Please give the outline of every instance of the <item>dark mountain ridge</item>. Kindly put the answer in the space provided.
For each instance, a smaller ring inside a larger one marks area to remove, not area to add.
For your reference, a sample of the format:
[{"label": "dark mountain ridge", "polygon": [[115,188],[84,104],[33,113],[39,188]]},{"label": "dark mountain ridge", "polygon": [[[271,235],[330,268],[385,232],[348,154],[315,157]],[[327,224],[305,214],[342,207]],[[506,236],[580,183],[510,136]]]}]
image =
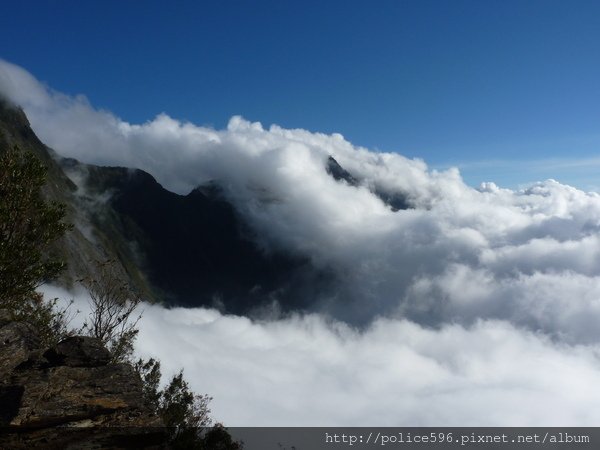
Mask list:
[{"label": "dark mountain ridge", "polygon": [[[410,204],[405,195],[397,192],[391,192],[380,187],[375,187],[371,192],[378,197],[394,211],[405,210],[411,208]],[[326,172],[337,181],[343,181],[350,185],[355,187],[361,185],[360,181],[345,169],[331,156],[329,156],[326,165]]]},{"label": "dark mountain ridge", "polygon": [[47,197],[68,204],[68,221],[75,224],[74,230],[62,239],[56,249],[69,263],[70,270],[60,281],[68,286],[79,277],[93,275],[95,262],[113,258],[134,287],[148,299],[175,306],[212,306],[229,313],[246,314],[270,307],[275,303],[283,310],[305,309],[311,300],[323,296],[331,286],[333,277],[322,270],[315,269],[307,258],[278,251],[268,251],[260,246],[252,232],[216,184],[200,186],[187,195],[179,195],[166,190],[149,174],[141,170],[118,167],[99,167],[60,157],[36,138],[22,110],[0,101],[0,151],[15,146],[24,151],[33,151],[48,167]]},{"label": "dark mountain ridge", "polygon": [[257,245],[250,229],[215,184],[198,187],[186,195],[179,195],[166,190],[150,175],[144,171],[121,168],[84,165],[69,160],[62,163],[68,174],[75,170],[86,172],[83,189],[88,198],[99,197],[107,198],[104,205],[90,212],[96,226],[105,230],[113,228],[118,235],[130,244],[129,258],[135,259],[146,275],[161,300],[171,305],[194,306],[202,305],[219,307],[228,312],[244,314],[276,300],[286,309],[303,308],[310,297],[305,285],[310,277],[315,286],[323,287],[318,274],[307,259],[278,252],[269,252]]},{"label": "dark mountain ridge", "polygon": [[[269,311],[273,305],[282,311],[304,310],[321,301],[325,303],[336,296],[336,278],[334,270],[314,266],[308,257],[279,249],[266,249],[246,221],[224,194],[217,181],[198,187],[185,196],[165,190],[150,174],[138,169],[96,166],[61,157],[37,138],[22,110],[0,99],[0,152],[15,146],[22,150],[34,152],[49,169],[45,191],[47,198],[66,204],[68,211],[67,220],[75,227],[52,249],[70,264],[60,282],[69,288],[79,277],[94,276],[98,261],[115,260],[121,273],[146,299],[174,306],[202,306],[217,307],[223,312],[245,314]],[[323,166],[328,174],[338,182],[357,187],[366,182],[348,172],[331,155]],[[377,186],[371,190],[394,211],[410,207],[406,197],[398,193],[391,193]]]}]

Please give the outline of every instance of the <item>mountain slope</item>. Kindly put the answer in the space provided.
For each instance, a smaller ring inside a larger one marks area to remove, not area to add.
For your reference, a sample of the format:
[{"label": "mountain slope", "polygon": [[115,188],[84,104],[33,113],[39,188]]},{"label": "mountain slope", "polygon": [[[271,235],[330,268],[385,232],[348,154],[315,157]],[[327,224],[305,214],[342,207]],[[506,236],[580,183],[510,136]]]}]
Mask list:
[{"label": "mountain slope", "polygon": [[332,280],[331,275],[315,269],[307,259],[275,251],[268,252],[262,248],[235,209],[224,197],[216,184],[201,186],[184,196],[167,191],[149,174],[140,170],[115,167],[101,167],[83,164],[75,160],[62,158],[38,140],[22,111],[3,101],[0,105],[0,150],[16,145],[24,151],[33,151],[48,167],[47,197],[68,205],[68,220],[76,226],[63,238],[55,249],[69,264],[69,270],[60,282],[70,286],[78,277],[94,275],[94,261],[116,260],[123,275],[148,299],[172,305],[218,307],[227,312],[243,314],[269,307],[275,302],[285,310],[306,308],[308,301],[326,294]]},{"label": "mountain slope", "polygon": [[276,299],[287,309],[303,307],[310,296],[304,287],[309,277],[318,284],[319,276],[306,260],[279,253],[267,253],[256,244],[251,233],[230,203],[226,201],[217,185],[202,186],[183,196],[167,191],[150,175],[144,171],[115,167],[100,167],[80,164],[73,160],[63,160],[62,164],[68,174],[79,181],[84,201],[95,205],[90,211],[90,218],[98,229],[108,230],[128,243],[129,255],[148,277],[159,299],[171,305],[197,306],[202,305],[219,307],[229,312],[247,313]]},{"label": "mountain slope", "polygon": [[[54,245],[51,251],[69,263],[66,271],[62,274],[60,282],[68,287],[73,285],[77,278],[93,275],[95,271],[94,261],[102,261],[108,259],[114,259],[115,255],[103,245],[103,233],[99,230],[95,230],[96,239],[90,239],[86,232],[89,227],[87,216],[79,209],[75,194],[78,188],[66,175],[54,158],[55,152],[40,141],[32,130],[26,116],[21,109],[0,98],[0,152],[16,147],[21,151],[29,151],[35,154],[44,164],[47,168],[46,184],[43,189],[43,194],[47,199],[61,202],[67,206],[67,214],[66,221],[75,224],[73,230],[69,232]],[[128,278],[139,288],[144,284],[140,279],[121,266],[120,270],[123,275]]]}]

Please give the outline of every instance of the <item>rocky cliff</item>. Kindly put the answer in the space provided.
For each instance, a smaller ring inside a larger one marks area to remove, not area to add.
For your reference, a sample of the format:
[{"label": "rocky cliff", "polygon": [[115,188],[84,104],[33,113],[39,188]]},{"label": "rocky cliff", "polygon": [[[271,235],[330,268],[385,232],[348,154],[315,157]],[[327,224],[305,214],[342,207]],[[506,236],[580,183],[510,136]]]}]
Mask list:
[{"label": "rocky cliff", "polygon": [[35,329],[28,323],[11,321],[6,313],[0,312],[0,448],[158,448],[165,439],[163,424],[144,399],[142,380],[130,364],[111,364],[109,351],[96,339],[82,336],[70,337],[49,348],[44,348]]}]

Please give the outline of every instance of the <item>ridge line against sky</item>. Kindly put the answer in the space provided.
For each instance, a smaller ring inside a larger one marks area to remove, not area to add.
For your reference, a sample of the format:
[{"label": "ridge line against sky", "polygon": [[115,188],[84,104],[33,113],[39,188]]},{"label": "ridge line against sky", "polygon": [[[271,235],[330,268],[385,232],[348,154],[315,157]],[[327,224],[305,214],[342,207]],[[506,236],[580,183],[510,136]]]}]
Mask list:
[{"label": "ridge line against sky", "polygon": [[[539,181],[557,179],[564,184],[568,184],[585,191],[600,191],[600,183],[596,178],[595,172],[600,164],[600,156],[591,155],[582,157],[564,156],[548,157],[537,159],[511,159],[495,158],[484,160],[477,160],[463,161],[455,160],[444,163],[431,164],[426,160],[424,161],[431,170],[444,171],[454,168],[458,168],[465,182],[473,187],[477,187],[482,183],[493,182],[498,185],[512,189],[524,189]],[[98,108],[90,102],[86,95],[80,94],[73,96],[57,91],[51,86],[37,79],[24,68],[18,66],[9,61],[0,58],[0,65],[16,68],[16,72],[22,71],[26,76],[31,78],[32,82],[27,88],[31,90],[27,97],[36,93],[43,96],[47,95],[53,98],[52,102],[79,102],[83,107],[111,117],[130,127],[135,127],[147,125],[163,117],[183,125],[199,126],[191,122],[178,120],[165,112],[161,112],[151,119],[139,124],[131,123],[123,120],[111,111]],[[225,127],[219,129],[209,125],[202,125],[201,128],[212,129],[216,132],[223,131],[239,116],[232,116]],[[276,124],[264,125],[257,121],[250,121],[267,129],[274,128],[281,128]],[[320,133],[320,130],[309,130],[297,129],[306,132]],[[5,74],[4,79],[11,83],[10,79],[11,75]],[[367,150],[374,152],[382,151],[376,148]],[[414,157],[415,160],[424,160],[419,157]],[[24,94],[21,87],[20,96]],[[331,135],[341,135],[335,132]]]},{"label": "ridge line against sky", "polygon": [[[231,116],[240,115],[252,121],[328,133],[339,132],[356,145],[421,158],[432,167],[446,168],[457,164],[469,185],[491,180],[506,188],[550,177],[586,190],[598,190],[593,168],[575,170],[567,164],[547,170],[529,161],[593,158],[600,149],[600,89],[600,62],[593,56],[600,53],[599,3],[580,1],[575,9],[568,2],[544,1],[488,3],[462,0],[453,2],[428,1],[380,2],[374,6],[356,2],[304,2],[296,4],[267,1],[250,4],[231,2],[208,3],[184,2],[167,8],[162,2],[148,1],[143,8],[132,2],[109,1],[96,4],[38,2],[34,8],[23,4],[12,4],[0,20],[0,57],[24,67],[53,88],[70,95],[85,94],[97,108],[109,110],[129,123],[144,123],[163,111],[176,119],[223,128]],[[475,162],[515,161],[485,170]]]}]

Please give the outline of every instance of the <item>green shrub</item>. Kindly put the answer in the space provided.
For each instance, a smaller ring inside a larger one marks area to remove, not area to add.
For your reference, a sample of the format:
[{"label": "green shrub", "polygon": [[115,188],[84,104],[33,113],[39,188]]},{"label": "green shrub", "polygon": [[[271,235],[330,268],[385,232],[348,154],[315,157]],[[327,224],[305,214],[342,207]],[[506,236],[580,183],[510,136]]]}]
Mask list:
[{"label": "green shrub", "polygon": [[213,399],[206,395],[198,395],[192,392],[183,376],[183,370],[173,376],[169,382],[164,388],[160,389],[161,372],[160,367],[160,362],[152,358],[145,361],[140,358],[134,366],[141,377],[144,384],[144,392],[146,399],[163,421],[169,432],[169,448],[177,449],[218,450],[239,450],[243,448],[242,444],[233,440],[227,429],[220,424],[216,424],[211,427],[212,421],[210,415],[209,402]]},{"label": "green shrub", "polygon": [[13,319],[27,321],[37,328],[44,343],[51,345],[67,335],[68,307],[60,310],[57,306],[57,300],[45,301],[43,296],[35,291],[40,285],[56,277],[65,266],[63,262],[50,255],[49,248],[52,243],[70,229],[70,225],[64,222],[65,206],[56,202],[49,202],[42,197],[41,189],[46,179],[46,168],[34,154],[20,151],[17,147],[0,153],[0,308],[9,312]]},{"label": "green shrub", "polygon": [[34,154],[20,151],[16,148],[0,154],[0,307],[12,306],[18,308],[18,303],[29,300],[31,295],[39,285],[56,277],[65,266],[63,262],[48,255],[49,245],[63,235],[71,226],[64,222],[65,206],[56,202],[48,202],[42,198],[41,189],[46,179],[46,168]]}]

